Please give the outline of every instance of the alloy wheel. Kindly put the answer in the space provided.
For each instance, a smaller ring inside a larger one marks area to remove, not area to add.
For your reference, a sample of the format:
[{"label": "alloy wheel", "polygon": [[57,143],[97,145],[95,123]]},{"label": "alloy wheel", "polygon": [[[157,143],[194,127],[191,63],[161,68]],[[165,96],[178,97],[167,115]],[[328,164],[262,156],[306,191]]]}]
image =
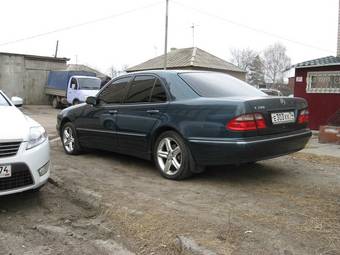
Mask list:
[{"label": "alloy wheel", "polygon": [[65,148],[67,152],[72,153],[74,151],[75,145],[75,141],[72,129],[70,127],[66,127],[63,132],[63,143]]},{"label": "alloy wheel", "polygon": [[158,163],[161,169],[165,174],[169,175],[173,175],[177,174],[181,167],[183,159],[182,156],[182,151],[178,143],[173,139],[169,137],[164,137],[159,143],[157,150],[157,157]]}]

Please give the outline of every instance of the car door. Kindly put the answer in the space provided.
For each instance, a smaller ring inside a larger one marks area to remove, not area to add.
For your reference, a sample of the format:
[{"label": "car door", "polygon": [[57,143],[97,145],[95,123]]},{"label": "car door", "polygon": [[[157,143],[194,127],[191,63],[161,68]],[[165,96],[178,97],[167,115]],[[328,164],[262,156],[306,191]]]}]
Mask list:
[{"label": "car door", "polygon": [[123,104],[119,107],[117,115],[117,135],[119,147],[123,153],[147,158],[148,154],[147,142],[150,137],[150,132],[162,115],[162,114],[166,109],[168,105],[167,98],[167,93],[160,79],[152,75],[136,75],[130,85],[129,90]]},{"label": "car door", "polygon": [[97,97],[97,106],[87,105],[80,118],[77,119],[76,124],[78,134],[80,143],[87,147],[113,151],[119,151],[116,133],[117,129],[116,121],[117,123],[117,115],[118,109],[121,104],[124,97],[125,97],[128,90],[128,84],[132,77],[128,76],[114,80],[104,87]]},{"label": "car door", "polygon": [[67,100],[69,104],[73,104],[73,101],[75,97],[76,92],[78,88],[78,83],[76,78],[74,76],[70,81],[68,85],[67,94]]}]

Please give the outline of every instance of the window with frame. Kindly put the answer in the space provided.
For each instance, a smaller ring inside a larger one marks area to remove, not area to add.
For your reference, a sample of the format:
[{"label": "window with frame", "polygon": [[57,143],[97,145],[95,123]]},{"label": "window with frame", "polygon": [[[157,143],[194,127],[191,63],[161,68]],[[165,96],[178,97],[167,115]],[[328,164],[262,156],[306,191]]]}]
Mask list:
[{"label": "window with frame", "polygon": [[156,78],[154,76],[146,75],[138,75],[140,76],[136,76],[130,86],[128,94],[125,100],[124,99],[124,103],[145,103],[150,101],[150,98],[153,87],[155,83]]},{"label": "window with frame", "polygon": [[329,71],[327,72],[309,72],[307,75],[307,83],[306,92],[309,93],[340,93],[340,72],[334,71]]},{"label": "window with frame", "polygon": [[128,84],[131,78],[132,77],[126,77],[114,81],[106,86],[100,94],[98,98],[100,103],[109,104],[117,104],[121,103],[126,95],[128,87]]},{"label": "window with frame", "polygon": [[78,89],[78,85],[77,80],[76,78],[72,78],[70,84],[70,88],[75,89],[75,90]]},{"label": "window with frame", "polygon": [[166,92],[159,79],[157,79],[154,86],[152,93],[151,100],[149,101],[153,102],[162,103],[160,102],[165,102],[167,101],[167,97]]}]

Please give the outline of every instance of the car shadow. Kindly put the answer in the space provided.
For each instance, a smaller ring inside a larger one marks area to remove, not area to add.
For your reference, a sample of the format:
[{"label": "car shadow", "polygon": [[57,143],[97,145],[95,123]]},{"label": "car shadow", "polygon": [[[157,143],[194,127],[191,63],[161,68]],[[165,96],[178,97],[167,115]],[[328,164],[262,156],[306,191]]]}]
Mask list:
[{"label": "car shadow", "polygon": [[[199,181],[231,182],[253,183],[257,181],[261,182],[280,178],[286,176],[288,176],[292,173],[281,167],[265,163],[268,161],[262,161],[252,164],[230,165],[207,167],[203,173],[196,174],[190,178],[185,180],[186,182],[194,181],[192,182]],[[153,178],[162,178],[153,162],[146,160],[111,152],[101,151],[93,151],[90,153],[96,157],[99,156],[111,160],[119,162],[127,167],[133,165],[135,169],[134,170],[130,169],[132,174],[139,174],[143,170],[143,176],[148,175],[152,175]]]},{"label": "car shadow", "polygon": [[193,177],[194,180],[203,180],[201,179],[217,182],[224,182],[247,183],[262,182],[264,181],[273,180],[281,178],[290,174],[287,170],[271,164],[267,164],[262,162],[250,164],[244,164],[239,166],[235,165],[227,165],[223,166],[207,167],[203,173],[198,174]]},{"label": "car shadow", "polygon": [[0,199],[0,213],[3,211],[19,211],[23,209],[34,208],[42,203],[42,193],[38,192],[30,191],[25,191],[27,192],[23,192],[9,195],[1,196]]}]

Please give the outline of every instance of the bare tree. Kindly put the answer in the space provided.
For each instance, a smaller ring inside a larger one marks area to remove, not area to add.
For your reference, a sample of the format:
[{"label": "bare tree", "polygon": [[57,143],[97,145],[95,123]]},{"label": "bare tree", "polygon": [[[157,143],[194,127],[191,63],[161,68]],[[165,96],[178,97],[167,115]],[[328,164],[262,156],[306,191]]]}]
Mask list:
[{"label": "bare tree", "polygon": [[110,77],[114,78],[123,74],[127,72],[126,71],[128,67],[128,65],[127,64],[123,64],[122,66],[121,64],[121,69],[118,69],[113,65],[109,68],[108,72],[109,76],[112,76]]},{"label": "bare tree", "polygon": [[127,64],[123,64],[121,70],[124,72],[126,72],[127,68],[128,70],[129,65]]},{"label": "bare tree", "polygon": [[248,48],[246,49],[235,49],[235,48],[230,50],[231,56],[231,62],[238,66],[240,68],[246,71],[248,71],[248,69],[250,65],[258,54],[257,52],[253,50]]},{"label": "bare tree", "polygon": [[110,77],[114,78],[118,76],[119,75],[119,71],[116,69],[114,65],[112,65],[109,69],[109,73],[108,73]]},{"label": "bare tree", "polygon": [[279,43],[275,43],[275,44],[268,47],[264,50],[263,54],[266,80],[273,83],[273,84],[282,83],[283,81],[284,76],[284,72],[291,64],[291,59],[286,55],[286,47]]}]

